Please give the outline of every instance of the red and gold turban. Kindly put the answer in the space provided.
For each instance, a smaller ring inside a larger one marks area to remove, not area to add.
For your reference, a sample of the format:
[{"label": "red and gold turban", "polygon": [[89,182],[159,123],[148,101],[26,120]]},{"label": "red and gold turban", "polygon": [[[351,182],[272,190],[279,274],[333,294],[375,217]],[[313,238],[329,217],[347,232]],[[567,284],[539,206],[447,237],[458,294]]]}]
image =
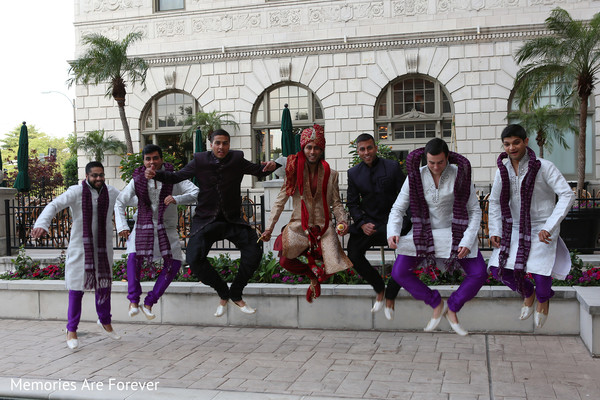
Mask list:
[{"label": "red and gold turban", "polygon": [[306,128],[302,131],[300,141],[302,151],[308,143],[312,141],[323,150],[325,149],[325,145],[326,143],[324,133],[324,128],[316,123],[313,127]]}]

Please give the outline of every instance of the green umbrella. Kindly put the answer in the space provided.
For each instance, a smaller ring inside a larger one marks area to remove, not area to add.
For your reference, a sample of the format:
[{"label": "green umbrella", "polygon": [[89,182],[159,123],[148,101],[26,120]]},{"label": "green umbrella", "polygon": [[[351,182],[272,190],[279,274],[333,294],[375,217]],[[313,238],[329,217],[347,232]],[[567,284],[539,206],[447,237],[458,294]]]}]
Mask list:
[{"label": "green umbrella", "polygon": [[15,180],[13,188],[14,187],[20,192],[26,192],[30,190],[30,181],[28,173],[29,150],[28,141],[28,133],[25,121],[23,123],[20,131],[19,144],[17,158],[18,174]]},{"label": "green umbrella", "polygon": [[203,139],[201,129],[197,127],[196,131],[195,144],[195,148],[194,152],[202,152],[206,151],[206,147],[205,142]]},{"label": "green umbrella", "polygon": [[285,104],[281,119],[282,146],[282,153],[283,157],[286,157],[297,152],[295,149],[295,138],[294,138],[292,122],[290,111],[288,108],[288,104]]}]

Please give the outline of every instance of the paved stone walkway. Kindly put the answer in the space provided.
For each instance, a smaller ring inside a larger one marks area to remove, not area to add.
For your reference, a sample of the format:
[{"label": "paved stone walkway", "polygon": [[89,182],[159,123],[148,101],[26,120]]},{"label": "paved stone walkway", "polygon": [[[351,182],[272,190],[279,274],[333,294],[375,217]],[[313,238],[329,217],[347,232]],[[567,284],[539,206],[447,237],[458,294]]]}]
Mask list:
[{"label": "paved stone walkway", "polygon": [[448,333],[345,331],[160,325],[151,323],[119,324],[114,327],[122,336],[122,340],[114,341],[105,336],[94,323],[81,323],[79,329],[81,347],[73,352],[65,344],[64,321],[0,320],[0,398],[20,397],[54,399],[198,399],[227,400],[279,399],[283,400],[324,399],[486,400],[600,399],[600,359],[593,359],[577,336],[473,335],[463,337]]}]

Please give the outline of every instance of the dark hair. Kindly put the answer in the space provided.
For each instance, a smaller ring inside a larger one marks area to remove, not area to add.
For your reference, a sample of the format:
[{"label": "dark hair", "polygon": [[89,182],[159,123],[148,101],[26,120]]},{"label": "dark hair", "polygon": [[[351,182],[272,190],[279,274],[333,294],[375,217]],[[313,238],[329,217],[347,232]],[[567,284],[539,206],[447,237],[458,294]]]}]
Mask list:
[{"label": "dark hair", "polygon": [[426,145],[424,150],[424,154],[438,155],[443,152],[447,158],[449,154],[449,149],[447,143],[443,139],[439,138],[432,138]]},{"label": "dark hair", "polygon": [[214,131],[213,131],[209,139],[212,144],[213,141],[215,136],[216,136],[220,135],[225,136],[229,139],[230,139],[230,134],[226,131],[223,129],[218,129]]},{"label": "dark hair", "polygon": [[503,130],[501,134],[501,140],[503,140],[508,137],[517,137],[523,140],[524,140],[528,137],[526,131],[521,125],[517,124],[511,124],[506,127]]},{"label": "dark hair", "polygon": [[367,133],[362,133],[356,138],[355,143],[358,148],[358,143],[370,140],[372,140],[375,145],[375,140],[373,136],[371,134]]},{"label": "dark hair", "polygon": [[146,156],[144,155],[149,154],[156,152],[158,152],[161,159],[163,158],[163,155],[161,147],[157,145],[153,144],[148,144],[143,148],[142,152],[142,156]]},{"label": "dark hair", "polygon": [[86,165],[85,170],[86,174],[88,174],[90,173],[92,168],[100,167],[101,168],[104,170],[104,168],[101,162],[97,161],[91,161]]}]

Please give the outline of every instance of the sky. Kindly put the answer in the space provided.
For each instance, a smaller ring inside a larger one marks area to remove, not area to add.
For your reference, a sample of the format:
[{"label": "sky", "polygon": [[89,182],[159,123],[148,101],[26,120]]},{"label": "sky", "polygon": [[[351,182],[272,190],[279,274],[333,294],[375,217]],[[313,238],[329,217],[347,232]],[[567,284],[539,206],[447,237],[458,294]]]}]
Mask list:
[{"label": "sky", "polygon": [[[65,137],[73,131],[73,108],[72,101],[75,96],[74,86],[69,89],[66,83],[69,65],[66,61],[74,58],[75,44],[73,23],[74,2],[70,0],[49,1],[45,0],[21,0],[4,2],[0,16],[0,50],[2,57],[0,64],[0,76],[3,81],[1,86],[3,90],[0,96],[0,139],[24,121],[35,126],[40,131],[55,137]],[[41,94],[44,91],[54,91],[62,93]]]}]

